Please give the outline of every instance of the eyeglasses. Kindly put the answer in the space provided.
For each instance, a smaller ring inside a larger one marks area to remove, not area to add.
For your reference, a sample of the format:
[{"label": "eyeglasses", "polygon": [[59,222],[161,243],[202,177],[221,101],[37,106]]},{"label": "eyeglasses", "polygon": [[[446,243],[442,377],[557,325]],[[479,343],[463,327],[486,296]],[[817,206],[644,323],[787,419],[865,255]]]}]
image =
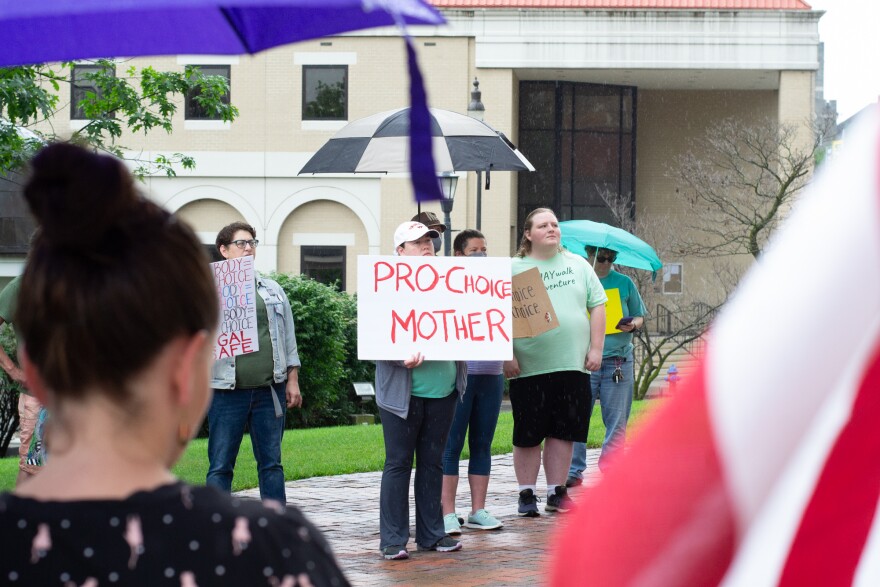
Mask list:
[{"label": "eyeglasses", "polygon": [[616,260],[616,256],[597,256],[596,258],[597,262],[601,263],[605,263],[607,262],[612,263]]},{"label": "eyeglasses", "polygon": [[253,239],[249,240],[236,240],[229,243],[230,245],[234,244],[240,249],[244,249],[248,244],[251,248],[255,248],[259,245],[259,240]]}]

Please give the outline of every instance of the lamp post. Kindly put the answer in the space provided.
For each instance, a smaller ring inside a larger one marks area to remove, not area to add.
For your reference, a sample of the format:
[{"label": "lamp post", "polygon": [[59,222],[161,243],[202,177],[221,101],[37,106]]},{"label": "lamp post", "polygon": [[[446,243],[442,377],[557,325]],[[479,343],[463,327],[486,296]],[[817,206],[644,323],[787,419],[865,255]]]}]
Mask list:
[{"label": "lamp post", "polygon": [[[473,82],[474,89],[471,92],[471,100],[468,106],[467,111],[468,116],[480,121],[484,121],[485,108],[481,100],[481,92],[479,89],[479,83],[476,76]],[[476,229],[481,231],[481,203],[482,181],[482,170],[476,170],[477,177],[476,208]]]},{"label": "lamp post", "polygon": [[455,191],[457,185],[458,177],[451,172],[444,172],[438,176],[438,179],[443,197],[441,201],[441,208],[444,214],[444,222],[446,229],[443,240],[444,244],[444,252],[445,256],[450,256],[451,248],[451,220],[450,215],[453,208]]}]

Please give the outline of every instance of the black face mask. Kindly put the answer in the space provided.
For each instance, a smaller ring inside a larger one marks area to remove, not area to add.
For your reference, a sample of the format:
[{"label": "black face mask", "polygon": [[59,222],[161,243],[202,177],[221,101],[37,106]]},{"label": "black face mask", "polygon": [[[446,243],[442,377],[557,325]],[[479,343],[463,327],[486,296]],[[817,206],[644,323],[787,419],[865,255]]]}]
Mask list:
[{"label": "black face mask", "polygon": [[442,237],[432,238],[434,249],[435,254],[439,252],[441,248],[442,244]]}]

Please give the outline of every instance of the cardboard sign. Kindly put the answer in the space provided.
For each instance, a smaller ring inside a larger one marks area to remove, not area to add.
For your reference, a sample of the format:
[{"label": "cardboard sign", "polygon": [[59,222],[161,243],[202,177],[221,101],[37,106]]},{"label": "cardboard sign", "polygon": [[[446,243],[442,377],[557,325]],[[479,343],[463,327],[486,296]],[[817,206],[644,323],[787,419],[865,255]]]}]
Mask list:
[{"label": "cardboard sign", "polygon": [[419,351],[427,360],[508,360],[512,358],[511,265],[509,258],[469,257],[358,256],[358,358],[362,360],[406,360]]},{"label": "cardboard sign", "polygon": [[255,352],[259,350],[256,309],[256,288],[252,256],[243,257],[211,263],[212,270],[220,301],[221,315],[220,327],[214,348],[214,360]]},{"label": "cardboard sign", "polygon": [[550,299],[538,269],[534,267],[512,277],[512,296],[513,334],[514,338],[531,338],[558,327],[558,321]]}]

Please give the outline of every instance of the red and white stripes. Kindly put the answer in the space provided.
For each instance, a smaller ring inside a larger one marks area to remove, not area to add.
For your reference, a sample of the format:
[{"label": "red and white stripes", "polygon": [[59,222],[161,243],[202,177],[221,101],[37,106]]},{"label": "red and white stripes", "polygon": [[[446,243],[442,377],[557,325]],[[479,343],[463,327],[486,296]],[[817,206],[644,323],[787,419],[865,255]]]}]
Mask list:
[{"label": "red and white stripes", "polygon": [[642,431],[624,460],[593,490],[553,545],[558,550],[551,577],[553,585],[724,585],[729,586],[880,585],[880,397],[880,128],[877,117],[869,118],[837,159],[814,182],[762,259],[755,265],[712,329],[701,367],[657,418]]}]

